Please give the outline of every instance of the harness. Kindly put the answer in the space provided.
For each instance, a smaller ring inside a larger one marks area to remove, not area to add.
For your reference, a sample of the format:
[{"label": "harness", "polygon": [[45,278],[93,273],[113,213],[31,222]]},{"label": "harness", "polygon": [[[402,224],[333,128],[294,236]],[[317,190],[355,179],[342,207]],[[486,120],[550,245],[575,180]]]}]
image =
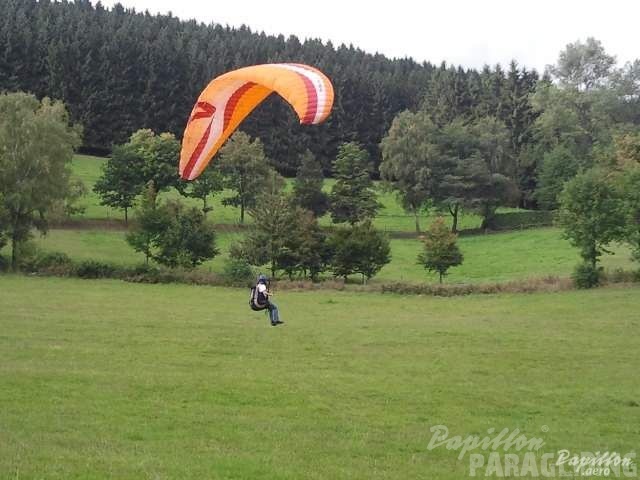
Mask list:
[{"label": "harness", "polygon": [[255,311],[260,311],[266,309],[268,306],[268,300],[265,294],[258,291],[257,285],[251,288],[250,298],[249,303],[250,308]]}]

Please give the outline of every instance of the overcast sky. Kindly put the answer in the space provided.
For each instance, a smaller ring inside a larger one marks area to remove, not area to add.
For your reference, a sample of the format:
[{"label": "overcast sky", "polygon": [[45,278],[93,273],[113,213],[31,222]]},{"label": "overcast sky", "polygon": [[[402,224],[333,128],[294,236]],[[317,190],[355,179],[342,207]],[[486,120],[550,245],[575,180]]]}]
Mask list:
[{"label": "overcast sky", "polygon": [[[469,67],[478,67],[499,62],[504,65],[514,58],[522,65],[542,71],[546,65],[555,62],[561,49],[568,43],[591,36],[601,40],[608,53],[616,56],[620,64],[640,57],[640,29],[637,25],[640,14],[640,1],[636,0],[510,0],[389,0],[383,1],[313,0],[120,0],[123,5],[137,10],[164,13],[170,12],[181,18],[239,26],[245,24],[255,30],[273,34],[296,35],[301,39],[309,37],[331,40],[334,44],[349,43],[371,53],[379,52],[391,57],[411,57],[436,63],[444,61]],[[112,6],[116,1],[103,0],[104,6]]]}]

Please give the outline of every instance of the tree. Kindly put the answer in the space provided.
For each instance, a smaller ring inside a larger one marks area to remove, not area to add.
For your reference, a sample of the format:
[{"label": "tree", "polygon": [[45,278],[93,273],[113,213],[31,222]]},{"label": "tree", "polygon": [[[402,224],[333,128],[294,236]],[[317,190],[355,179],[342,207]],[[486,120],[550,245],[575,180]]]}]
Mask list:
[{"label": "tree", "polygon": [[640,263],[640,164],[624,172],[622,177],[623,207],[623,213],[625,217],[625,227],[623,236],[626,242],[631,246],[633,258]]},{"label": "tree", "polygon": [[414,215],[416,232],[420,233],[419,213],[427,207],[429,199],[435,199],[437,195],[437,187],[441,180],[434,175],[437,170],[436,164],[440,158],[433,140],[437,134],[436,126],[423,112],[415,113],[405,111],[396,116],[387,135],[383,139],[381,144],[382,160],[380,167],[381,176],[396,193],[404,209]]},{"label": "tree", "polygon": [[0,251],[3,249],[7,242],[7,238],[6,237],[5,232],[8,228],[8,215],[4,207],[4,204],[2,192],[0,192]]},{"label": "tree", "polygon": [[297,263],[297,268],[301,271],[304,276],[308,276],[314,282],[318,280],[318,275],[326,270],[331,260],[331,252],[327,244],[327,236],[318,223],[317,217],[309,211],[298,211],[297,228],[295,234],[297,241],[296,249]]},{"label": "tree", "polygon": [[261,196],[256,206],[249,211],[254,221],[247,235],[240,244],[232,250],[234,256],[246,260],[249,264],[257,266],[268,264],[273,278],[278,270],[282,270],[292,279],[294,275],[301,274],[315,281],[319,273],[324,271],[329,261],[329,252],[326,245],[326,236],[312,212],[298,207],[291,208],[291,200],[280,191]]},{"label": "tree", "polygon": [[559,224],[564,228],[564,234],[574,246],[580,249],[580,254],[585,262],[589,264],[592,270],[596,270],[598,259],[603,252],[609,253],[606,247],[611,241],[621,238],[624,226],[624,221],[619,194],[612,180],[611,176],[599,169],[592,169],[579,174],[567,182],[560,196],[560,207],[558,217]]},{"label": "tree", "polygon": [[277,271],[283,267],[291,274],[295,269],[295,262],[291,260],[296,248],[292,248],[292,242],[298,242],[295,232],[297,227],[297,210],[290,207],[290,200],[281,191],[262,195],[249,212],[253,220],[253,224],[245,238],[238,247],[234,248],[234,256],[245,258],[252,265],[258,266],[269,264],[272,277],[275,277]]},{"label": "tree", "polygon": [[214,258],[219,252],[215,245],[216,236],[213,225],[207,221],[203,213],[197,208],[186,208],[180,201],[170,201],[161,207],[161,215],[166,218],[166,223],[160,234],[154,238],[154,244],[157,250],[153,257],[158,263],[171,267],[193,268],[205,261]]},{"label": "tree", "polygon": [[111,156],[102,166],[102,174],[95,184],[93,190],[97,193],[101,200],[101,205],[105,205],[113,208],[122,209],[124,213],[125,224],[128,224],[128,211],[134,206],[136,197],[140,194],[142,187],[142,177],[139,167],[139,157],[131,147],[132,146],[126,145],[115,146]]},{"label": "tree", "polygon": [[329,248],[331,252],[331,268],[335,276],[342,277],[346,280],[349,275],[356,274],[362,274],[362,284],[377,274],[383,266],[391,261],[389,239],[382,233],[374,229],[369,220],[344,228],[340,228],[331,234],[328,240]]},{"label": "tree", "polygon": [[616,154],[616,163],[622,168],[632,168],[640,167],[640,131],[619,135],[615,138]]},{"label": "tree", "polygon": [[329,207],[329,200],[327,195],[322,189],[324,181],[324,177],[321,166],[310,151],[308,150],[303,154],[300,166],[297,171],[296,178],[293,185],[293,191],[292,200],[294,204],[304,209],[311,211],[316,217],[320,217],[326,213]]},{"label": "tree", "polygon": [[58,201],[64,199],[70,195],[70,172],[69,167],[74,151],[80,144],[80,127],[70,125],[68,113],[62,103],[44,98],[40,103],[35,96],[22,93],[12,94],[0,94],[0,192],[2,192],[2,209],[7,217],[5,228],[11,241],[12,251],[11,265],[14,271],[17,267],[17,254],[20,244],[28,240],[34,227],[42,232],[46,232],[49,209]]},{"label": "tree", "polygon": [[538,185],[535,194],[535,196],[541,207],[550,210],[556,209],[558,205],[558,196],[562,192],[565,182],[574,177],[578,172],[580,168],[580,163],[566,146],[562,145],[558,145],[552,150],[544,154],[542,164],[538,176]]},{"label": "tree", "polygon": [[220,169],[225,179],[225,187],[234,191],[235,195],[223,199],[223,204],[235,206],[240,208],[240,223],[244,223],[245,211],[255,206],[256,198],[265,190],[265,181],[272,169],[268,165],[261,141],[257,139],[252,141],[248,135],[242,132],[236,132],[222,149],[219,161]]},{"label": "tree", "polygon": [[175,136],[169,133],[164,133],[157,135],[150,129],[141,129],[131,135],[128,142],[114,147],[111,156],[103,166],[102,174],[94,186],[94,191],[101,197],[101,204],[124,210],[125,224],[128,224],[128,210],[134,206],[135,199],[149,182],[152,182],[157,193],[178,185],[178,177],[176,167],[179,157],[180,145]]},{"label": "tree", "polygon": [[584,92],[572,88],[561,89],[554,85],[546,83],[540,83],[531,98],[532,105],[539,115],[534,124],[533,135],[538,149],[547,152],[560,145],[567,149],[580,163],[583,168],[590,168],[594,162],[594,147],[610,144],[612,139],[611,132],[611,125],[613,120],[607,106],[609,102],[607,92],[603,90]]},{"label": "tree", "polygon": [[182,196],[198,199],[202,201],[202,211],[205,216],[213,209],[208,204],[209,197],[224,190],[224,179],[221,172],[218,168],[211,167],[204,170],[202,174],[194,180],[189,182],[183,181],[176,186]]},{"label": "tree", "polygon": [[333,165],[335,182],[330,195],[330,206],[331,216],[334,223],[347,222],[353,224],[374,217],[381,205],[377,201],[371,178],[371,173],[368,154],[361,146],[354,142],[350,142],[341,145]]},{"label": "tree", "polygon": [[561,85],[585,91],[605,85],[616,62],[616,58],[607,54],[601,42],[589,36],[584,44],[579,40],[574,43],[570,43],[560,54],[557,64],[553,66],[548,66],[548,70]]},{"label": "tree", "polygon": [[496,211],[499,206],[517,203],[518,193],[517,186],[514,180],[515,170],[508,132],[503,122],[493,117],[483,117],[472,122],[469,127],[469,133],[475,144],[475,151],[471,158],[479,161],[473,162],[475,168],[471,168],[472,175],[469,177],[473,183],[471,191],[473,195],[473,200],[466,199],[467,203],[479,213],[483,218],[482,228],[491,228]]},{"label": "tree", "polygon": [[136,165],[140,172],[143,186],[152,180],[157,192],[165,191],[172,187],[178,187],[179,179],[176,166],[180,156],[180,144],[174,134],[165,132],[157,136],[151,129],[140,129],[132,134],[127,145],[139,157]]},{"label": "tree", "polygon": [[418,257],[418,263],[431,272],[438,272],[439,276],[439,282],[441,283],[449,268],[462,264],[463,256],[456,243],[457,235],[451,232],[445,223],[443,217],[438,217],[431,225],[426,233],[423,241],[424,245],[424,250]]},{"label": "tree", "polygon": [[68,194],[65,199],[59,199],[53,203],[49,210],[49,216],[51,221],[62,221],[68,219],[74,215],[82,215],[86,210],[86,205],[80,202],[87,196],[88,190],[83,181],[78,178],[70,178]]},{"label": "tree", "polygon": [[157,208],[157,193],[151,180],[142,193],[142,197],[137,215],[137,221],[133,229],[127,233],[126,238],[127,243],[135,250],[145,255],[145,264],[148,264],[149,258],[152,258],[154,254],[154,247],[158,242],[159,238],[168,228],[169,220],[166,209]]},{"label": "tree", "polygon": [[476,211],[483,217],[482,228],[490,228],[497,207],[514,203],[517,197],[517,187],[512,177],[513,173],[508,135],[503,124],[493,117],[481,117],[469,123],[460,117],[439,129],[433,141],[437,149],[440,159],[437,164],[440,171],[436,176],[435,201],[440,210],[448,210],[453,217],[452,233],[457,231],[457,218],[461,208]]}]

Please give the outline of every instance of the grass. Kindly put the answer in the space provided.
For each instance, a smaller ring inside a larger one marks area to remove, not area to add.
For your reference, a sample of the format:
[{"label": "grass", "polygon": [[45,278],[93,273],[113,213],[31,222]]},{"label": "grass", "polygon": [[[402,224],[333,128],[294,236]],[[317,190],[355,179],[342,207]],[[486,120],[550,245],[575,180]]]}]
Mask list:
[{"label": "grass", "polygon": [[268,326],[264,316],[247,310],[245,291],[175,285],[134,285],[121,282],[0,276],[0,479],[84,479],[394,479],[427,478],[459,480],[468,476],[469,456],[457,461],[458,452],[441,448],[427,450],[431,426],[445,424],[453,435],[484,435],[488,428],[519,430],[529,437],[542,437],[546,454],[560,450],[630,452],[640,443],[640,413],[637,383],[639,335],[640,288],[615,288],[552,294],[473,296],[451,299],[344,293],[283,293],[278,300],[286,325],[275,329]]},{"label": "grass", "polygon": [[[446,282],[460,283],[495,282],[552,275],[569,276],[580,259],[578,252],[568,241],[563,238],[561,230],[554,228],[543,228],[485,235],[465,236],[459,238],[459,246],[465,258],[461,266],[450,269]],[[383,268],[376,278],[379,281],[404,281],[411,282],[424,281],[437,282],[437,274],[430,274],[416,264],[416,257],[423,247],[418,239],[392,239],[392,262]],[[638,268],[632,261],[629,249],[621,245],[612,246],[613,255],[604,255],[601,259],[601,264],[606,270]]]},{"label": "grass", "polygon": [[[452,283],[504,281],[551,275],[568,276],[579,261],[578,251],[562,238],[560,230],[552,228],[545,228],[487,235],[460,237],[459,243],[465,258],[463,265],[452,269],[446,281]],[[117,231],[69,230],[53,230],[45,237],[36,237],[38,246],[45,250],[66,252],[71,258],[78,260],[92,259],[126,265],[141,263],[144,259],[142,255],[135,252],[124,240],[124,232]],[[418,239],[391,239],[392,262],[383,268],[374,281],[437,282],[437,275],[428,273],[416,263],[416,258],[422,247]],[[217,242],[222,254],[200,267],[216,272],[221,272],[231,244],[241,238],[243,234],[220,232]],[[605,255],[602,259],[603,266],[610,270],[617,268],[634,269],[627,247],[614,247],[615,255]]]}]

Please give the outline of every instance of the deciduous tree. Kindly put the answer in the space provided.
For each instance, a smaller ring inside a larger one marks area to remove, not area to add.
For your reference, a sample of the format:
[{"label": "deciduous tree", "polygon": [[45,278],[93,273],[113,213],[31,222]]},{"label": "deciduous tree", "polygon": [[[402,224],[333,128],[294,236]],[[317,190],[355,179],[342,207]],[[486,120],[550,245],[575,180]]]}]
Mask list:
[{"label": "deciduous tree", "polygon": [[419,264],[429,271],[439,273],[439,282],[441,283],[449,268],[462,264],[463,256],[457,244],[457,235],[449,230],[442,217],[437,217],[430,226],[423,238],[424,250],[418,257]]},{"label": "deciduous tree", "polygon": [[40,101],[34,96],[22,93],[11,94],[0,94],[0,188],[2,204],[6,219],[4,228],[11,242],[12,250],[12,268],[16,270],[18,260],[17,255],[20,244],[29,239],[33,227],[46,233],[49,210],[55,203],[68,197],[70,193],[70,164],[74,150],[80,145],[81,127],[71,125],[68,114],[62,102],[52,101],[46,98]]}]

